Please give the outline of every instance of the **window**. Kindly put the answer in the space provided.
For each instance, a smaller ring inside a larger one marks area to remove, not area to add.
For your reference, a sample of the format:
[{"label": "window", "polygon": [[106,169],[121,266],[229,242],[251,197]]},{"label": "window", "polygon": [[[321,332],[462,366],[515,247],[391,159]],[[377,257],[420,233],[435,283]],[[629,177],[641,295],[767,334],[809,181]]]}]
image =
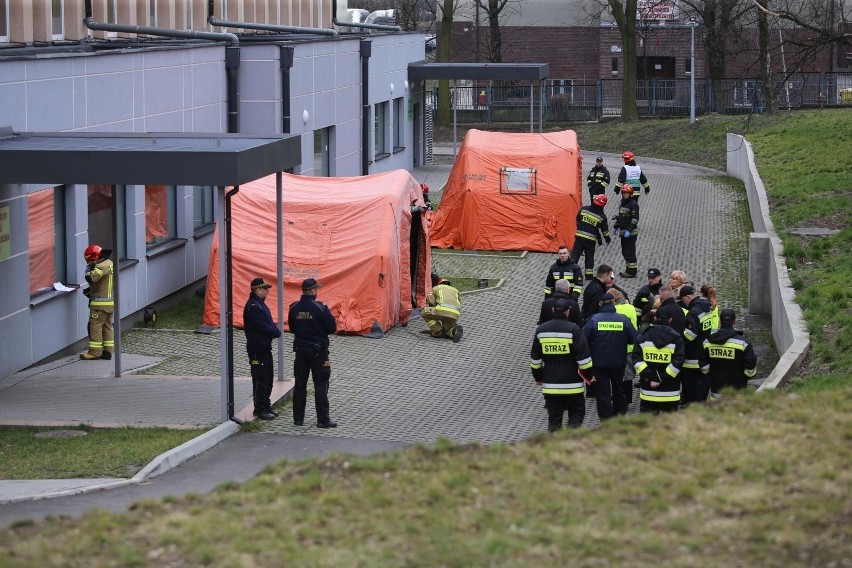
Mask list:
[{"label": "window", "polygon": [[313,176],[330,176],[329,143],[329,128],[314,130],[314,153]]},{"label": "window", "polygon": [[157,6],[158,2],[155,0],[151,0],[153,1],[149,1],[149,26],[153,27],[157,26],[158,19],[158,15]]},{"label": "window", "polygon": [[404,98],[401,97],[393,100],[394,107],[393,116],[393,147],[395,151],[400,150],[404,147],[404,133],[403,129],[404,125]]},{"label": "window", "polygon": [[60,40],[64,39],[64,0],[51,0],[51,36],[53,40]]},{"label": "window", "polygon": [[612,74],[617,74],[618,72],[618,58],[612,58],[611,61],[611,68]]},{"label": "window", "polygon": [[145,185],[145,210],[146,246],[150,249],[162,243],[176,238],[176,191],[174,186],[156,185]]},{"label": "window", "polygon": [[[94,243],[98,244],[105,248],[110,249],[114,242],[112,214],[113,185],[88,185],[88,224],[89,244]],[[126,232],[124,191],[118,191],[118,222],[119,250],[116,258],[123,259],[127,258],[126,241]]]},{"label": "window", "polygon": [[194,186],[193,191],[193,228],[197,230],[214,224],[214,209],[215,189],[211,186]]},{"label": "window", "polygon": [[52,288],[54,282],[62,282],[66,280],[65,228],[65,211],[64,186],[40,190],[28,195],[29,268],[30,272],[30,295]]},{"label": "window", "polygon": [[685,73],[686,75],[690,75],[692,70],[691,65],[692,67],[692,62],[691,58],[686,58],[684,63],[685,67]]},{"label": "window", "polygon": [[10,42],[9,14],[9,0],[0,0],[0,42]]},{"label": "window", "polygon": [[374,104],[374,149],[375,159],[378,159],[387,153],[386,138],[386,122],[387,124],[386,112],[387,102]]}]

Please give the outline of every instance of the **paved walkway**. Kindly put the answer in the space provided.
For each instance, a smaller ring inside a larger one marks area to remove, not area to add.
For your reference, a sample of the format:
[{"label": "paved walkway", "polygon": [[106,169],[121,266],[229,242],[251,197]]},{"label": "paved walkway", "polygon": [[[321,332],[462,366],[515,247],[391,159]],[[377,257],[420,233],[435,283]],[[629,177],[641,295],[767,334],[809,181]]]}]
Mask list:
[{"label": "paved walkway", "polygon": [[[503,279],[500,287],[463,295],[464,339],[458,344],[429,337],[422,319],[414,317],[407,327],[394,327],[380,339],[352,336],[334,336],[331,341],[332,377],[330,395],[332,416],[341,426],[332,430],[317,430],[310,400],[304,427],[294,427],[287,408],[279,419],[262,424],[262,431],[286,441],[336,439],[336,450],[373,451],[415,443],[430,443],[443,436],[459,442],[513,442],[547,429],[542,396],[532,382],[529,366],[529,350],[542,296],[543,281],[554,254],[532,253],[516,257],[438,252],[434,256],[434,269],[441,274]],[[142,373],[111,380],[111,364],[78,362],[70,358],[50,372],[25,371],[0,381],[0,424],[57,422],[103,424],[215,425],[219,421],[218,335],[135,330],[124,340],[124,353],[141,353],[145,356],[125,355],[125,364]],[[749,220],[744,192],[734,189],[719,172],[638,158],[653,188],[650,196],[642,196],[638,250],[640,274],[653,265],[665,272],[682,268],[695,283],[712,282],[717,286],[721,306],[737,308],[740,324],[748,327],[749,315],[745,313]],[[237,409],[250,401],[250,384],[240,334],[235,334],[236,390]],[[430,185],[435,202],[451,168],[439,165],[416,169],[414,176]],[[596,263],[609,263],[618,271],[625,267],[616,241],[608,247],[599,247]],[[0,506],[0,523],[28,514],[12,505]],[[632,296],[645,281],[641,278],[619,282]],[[65,498],[51,501],[53,513],[74,510]],[[613,176],[617,175],[621,159],[604,154]],[[224,443],[203,455],[227,459]],[[289,449],[282,441],[270,455],[287,458]],[[284,347],[288,375],[292,364],[289,336]],[[183,472],[198,466],[199,457],[178,468]],[[596,423],[595,411],[588,404],[587,425]],[[614,216],[618,199],[612,199],[606,213]],[[31,497],[50,492],[32,487]],[[233,479],[224,467],[219,480]],[[170,472],[155,483],[167,486]],[[595,154],[585,156],[584,164],[591,164]],[[0,499],[2,503],[5,483],[0,482]],[[96,374],[96,366],[104,366],[105,373]],[[241,434],[233,438],[246,440],[252,436]],[[159,362],[150,370],[143,369],[152,362]]]}]

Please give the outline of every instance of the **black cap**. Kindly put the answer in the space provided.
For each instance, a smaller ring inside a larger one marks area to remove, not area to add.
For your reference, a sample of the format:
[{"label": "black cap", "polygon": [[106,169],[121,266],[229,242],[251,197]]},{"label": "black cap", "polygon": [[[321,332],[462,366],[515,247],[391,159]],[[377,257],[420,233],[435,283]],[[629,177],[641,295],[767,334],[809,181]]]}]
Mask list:
[{"label": "black cap", "polygon": [[321,287],[321,285],[316,279],[312,278],[304,279],[301,286],[303,292],[307,292]]},{"label": "black cap", "polygon": [[695,293],[695,289],[691,286],[686,285],[681,287],[679,293],[678,297],[679,299],[689,295],[694,295]]},{"label": "black cap", "polygon": [[251,289],[257,289],[259,288],[268,289],[272,287],[271,285],[265,282],[263,278],[254,278],[251,282]]},{"label": "black cap", "polygon": [[596,162],[602,162],[603,160],[604,159],[600,156],[599,155],[596,159]]},{"label": "black cap", "polygon": [[613,295],[609,293],[604,293],[600,298],[599,302],[601,305],[606,304],[613,303],[614,299]]},{"label": "black cap", "polygon": [[568,299],[564,298],[557,298],[553,305],[553,309],[557,312],[564,312],[570,309],[572,303]]},{"label": "black cap", "polygon": [[661,272],[659,269],[655,268],[649,268],[647,272],[647,277],[649,278],[661,276]]},{"label": "black cap", "polygon": [[720,321],[727,321],[731,322],[736,319],[736,315],[733,309],[728,308],[720,311]]}]

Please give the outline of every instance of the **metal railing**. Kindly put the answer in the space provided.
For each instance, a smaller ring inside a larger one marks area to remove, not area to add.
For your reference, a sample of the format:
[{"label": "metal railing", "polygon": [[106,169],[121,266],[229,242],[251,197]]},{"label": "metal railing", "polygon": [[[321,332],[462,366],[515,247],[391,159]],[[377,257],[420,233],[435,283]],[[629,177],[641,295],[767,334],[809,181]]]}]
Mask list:
[{"label": "metal railing", "polygon": [[[620,116],[622,106],[622,79],[583,80],[571,79],[552,79],[545,82],[543,90],[536,84],[532,90],[534,113],[537,118],[542,104],[545,122],[593,121],[606,116]],[[458,123],[528,122],[530,114],[530,88],[528,84],[500,85],[487,84],[451,87],[450,105],[455,107]],[[800,73],[775,83],[776,100],[779,108],[792,110],[811,108],[852,107],[852,73]],[[695,83],[695,102],[697,115],[713,112],[729,114],[764,112],[766,108],[766,96],[758,79],[697,79]],[[690,82],[689,77],[681,79],[647,79],[637,81],[637,107],[641,117],[690,116]],[[434,112],[438,109],[437,92],[429,91],[427,96]]]}]

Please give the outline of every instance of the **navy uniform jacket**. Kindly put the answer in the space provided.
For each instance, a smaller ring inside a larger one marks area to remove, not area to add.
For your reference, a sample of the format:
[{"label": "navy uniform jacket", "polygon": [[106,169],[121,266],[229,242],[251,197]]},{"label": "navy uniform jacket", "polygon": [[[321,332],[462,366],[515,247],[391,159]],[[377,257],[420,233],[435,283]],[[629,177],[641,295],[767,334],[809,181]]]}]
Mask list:
[{"label": "navy uniform jacket", "polygon": [[[640,399],[652,402],[679,402],[681,393],[681,385],[680,374],[685,359],[683,338],[677,331],[657,319],[653,326],[640,335],[637,339],[632,357],[636,374],[639,378],[640,388]],[[651,386],[652,380],[661,383],[656,387]]]},{"label": "navy uniform jacket", "polygon": [[244,330],[246,337],[246,346],[248,354],[267,351],[271,350],[272,339],[280,337],[282,333],[274,323],[269,309],[263,300],[251,292],[244,309],[243,316]]},{"label": "navy uniform jacket", "polygon": [[632,346],[639,335],[628,317],[617,312],[614,305],[602,305],[599,311],[587,320],[582,331],[588,341],[594,367],[623,369],[627,362],[628,345]]},{"label": "navy uniform jacket", "polygon": [[559,314],[549,321],[537,327],[535,333],[531,350],[531,369],[534,379],[542,382],[542,393],[560,395],[583,394],[585,384],[578,370],[591,371],[592,363],[587,343],[580,328],[566,319],[563,314]]},{"label": "navy uniform jacket", "polygon": [[752,346],[745,338],[741,332],[732,328],[722,328],[711,334],[703,343],[703,347],[708,360],[711,379],[721,386],[732,386],[736,388],[743,388],[747,386],[748,380],[754,378],[756,374],[757,359]]},{"label": "navy uniform jacket", "polygon": [[542,302],[539,319],[537,323],[539,325],[553,319],[554,315],[552,309],[555,304],[557,299],[563,299],[570,303],[567,319],[581,327],[582,323],[582,316],[578,302],[570,295],[558,291]]},{"label": "navy uniform jacket", "polygon": [[329,346],[328,335],[336,333],[336,321],[327,306],[321,302],[317,301],[314,295],[302,295],[300,300],[290,305],[288,317],[289,331],[294,334],[294,348],[318,346],[325,348]]}]

